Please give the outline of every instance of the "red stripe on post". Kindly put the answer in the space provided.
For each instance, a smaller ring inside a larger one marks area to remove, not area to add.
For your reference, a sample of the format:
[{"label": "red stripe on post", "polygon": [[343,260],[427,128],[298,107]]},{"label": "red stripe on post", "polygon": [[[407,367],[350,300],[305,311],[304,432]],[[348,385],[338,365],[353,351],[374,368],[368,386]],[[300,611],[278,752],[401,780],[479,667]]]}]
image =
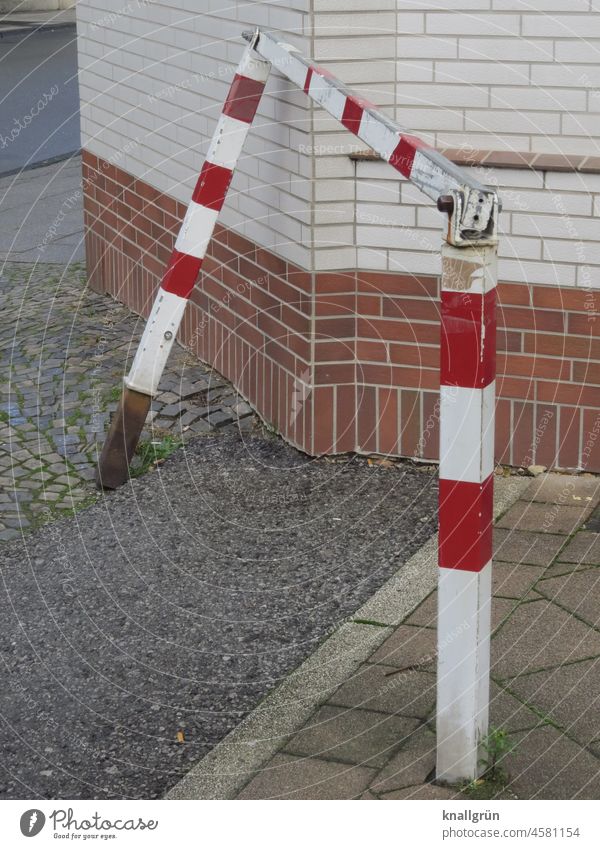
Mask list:
[{"label": "red stripe on post", "polygon": [[264,89],[264,82],[258,81],[236,74],[230,88],[227,99],[223,108],[223,114],[246,123],[251,123],[255,115],[262,94]]},{"label": "red stripe on post", "polygon": [[416,151],[421,148],[427,148],[428,146],[418,138],[410,135],[404,135],[390,157],[389,163],[407,178],[410,176]]},{"label": "red stripe on post", "polygon": [[463,482],[443,479],[439,480],[439,566],[445,568],[459,569],[467,571],[478,572],[492,559],[493,485],[493,473],[483,483]]},{"label": "red stripe on post", "polygon": [[175,249],[172,253],[168,266],[161,284],[161,288],[166,291],[187,299],[190,295],[194,287],[202,263],[201,259],[182,253]]},{"label": "red stripe on post", "polygon": [[488,385],[495,379],[496,367],[496,288],[484,295],[472,293],[452,291],[441,291],[441,348],[440,381],[441,385],[475,388],[482,388]]},{"label": "red stripe on post", "polygon": [[192,198],[193,201],[206,207],[213,210],[220,211],[223,205],[233,174],[231,170],[206,161],[202,167]]}]

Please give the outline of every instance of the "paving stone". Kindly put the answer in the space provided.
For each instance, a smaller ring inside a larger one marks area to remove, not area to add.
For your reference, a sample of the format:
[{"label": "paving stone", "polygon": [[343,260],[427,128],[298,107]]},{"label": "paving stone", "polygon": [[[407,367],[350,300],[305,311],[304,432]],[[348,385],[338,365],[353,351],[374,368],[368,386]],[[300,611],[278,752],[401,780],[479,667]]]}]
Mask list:
[{"label": "paving stone", "polygon": [[593,659],[565,665],[557,668],[519,676],[509,681],[508,686],[523,700],[528,702],[579,741],[584,746],[600,737],[600,659]]},{"label": "paving stone", "polygon": [[385,800],[436,800],[459,799],[465,799],[458,791],[445,787],[439,786],[432,784],[424,784],[406,788],[381,795],[380,799]]},{"label": "paving stone", "polygon": [[544,600],[520,604],[492,641],[492,673],[503,679],[519,674],[591,657],[600,654],[600,634],[556,605]]},{"label": "paving stone", "polygon": [[550,578],[540,583],[536,588],[541,594],[575,614],[596,628],[600,628],[600,569],[590,569],[588,570]]},{"label": "paving stone", "polygon": [[550,726],[548,726],[516,736],[517,747],[505,760],[505,766],[511,777],[508,787],[519,799],[590,799],[597,800],[600,796],[600,760]]},{"label": "paving stone", "polygon": [[211,412],[207,417],[207,420],[211,427],[218,428],[232,421],[232,416],[230,412],[226,412],[222,410],[216,410],[215,412]]},{"label": "paving stone", "polygon": [[321,800],[345,800],[358,798],[368,785],[376,773],[374,769],[363,766],[341,764],[315,758],[301,758],[279,753],[268,763],[262,769],[242,791],[237,798],[242,799],[281,799],[298,800],[302,799]]},{"label": "paving stone", "polygon": [[515,503],[501,518],[497,523],[498,527],[523,531],[528,530],[534,532],[570,535],[583,521],[590,507],[531,502],[520,500]]},{"label": "paving stone", "polygon": [[334,705],[366,709],[425,719],[430,713],[435,701],[435,677],[430,673],[415,671],[400,672],[392,666],[365,664],[334,693],[327,703]]},{"label": "paving stone", "polygon": [[[433,591],[406,620],[406,625],[419,625],[430,628],[437,626],[437,591]],[[494,597],[492,600],[492,616],[491,618],[492,630],[496,630],[510,614],[516,604],[503,598]],[[493,575],[495,574],[496,564],[493,565]],[[517,568],[526,568],[520,566]]]},{"label": "paving stone", "polygon": [[418,720],[384,714],[371,711],[332,707],[327,705],[321,707],[306,725],[288,743],[285,748],[288,754],[322,758],[373,767],[384,766],[397,749],[402,745],[404,741],[420,724]]},{"label": "paving stone", "polygon": [[[544,720],[533,710],[525,705],[501,685],[493,681],[490,685],[489,720],[489,727],[505,730],[512,734],[518,731],[528,730],[545,724]],[[512,689],[512,682],[509,683]]]},{"label": "paving stone", "polygon": [[565,548],[561,553],[559,559],[562,562],[600,565],[600,534],[583,531],[579,531],[569,542]]},{"label": "paving stone", "polygon": [[540,502],[581,505],[582,501],[586,504],[596,504],[600,499],[600,478],[589,475],[582,476],[570,474],[564,475],[553,473],[547,473],[535,478],[522,496],[523,500],[530,500]]},{"label": "paving stone", "polygon": [[436,631],[431,629],[411,627],[403,625],[396,629],[393,633],[370,658],[371,662],[395,666],[402,668],[416,666],[426,669],[432,669],[436,655]]},{"label": "paving stone", "polygon": [[425,783],[435,769],[436,753],[436,736],[427,726],[422,726],[407,738],[399,751],[392,758],[370,785],[370,790],[379,795],[403,788]]},{"label": "paving stone", "polygon": [[494,562],[492,569],[492,592],[497,596],[519,599],[525,598],[530,590],[543,575],[544,571],[538,567],[512,563]]}]

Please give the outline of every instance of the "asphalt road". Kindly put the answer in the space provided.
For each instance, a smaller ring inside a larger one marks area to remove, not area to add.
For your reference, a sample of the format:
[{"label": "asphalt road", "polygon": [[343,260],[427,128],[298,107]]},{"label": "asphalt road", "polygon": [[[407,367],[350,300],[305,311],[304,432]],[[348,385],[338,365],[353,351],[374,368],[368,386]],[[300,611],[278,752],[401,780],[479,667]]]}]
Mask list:
[{"label": "asphalt road", "polygon": [[34,33],[6,35],[0,39],[0,174],[8,173],[40,162],[67,154],[80,149],[79,102],[77,69],[76,33],[75,26],[52,30],[39,30]]},{"label": "asphalt road", "polygon": [[276,439],[232,434],[199,438],[154,471],[75,516],[0,547],[0,657],[2,661],[0,798],[159,798],[239,722],[278,681],[303,660],[341,619],[350,615],[434,532],[436,523],[436,479],[433,473],[404,463],[394,468],[375,467],[357,458],[338,463],[309,459]]}]

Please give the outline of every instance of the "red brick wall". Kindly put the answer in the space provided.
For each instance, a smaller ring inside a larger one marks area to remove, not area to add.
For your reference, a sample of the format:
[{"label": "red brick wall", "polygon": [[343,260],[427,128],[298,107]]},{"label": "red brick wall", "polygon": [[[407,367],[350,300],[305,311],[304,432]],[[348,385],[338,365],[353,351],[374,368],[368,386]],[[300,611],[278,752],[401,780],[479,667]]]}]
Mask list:
[{"label": "red brick wall", "polygon": [[[310,454],[353,451],[436,459],[438,448],[437,400],[439,347],[439,282],[436,278],[362,271],[310,274],[226,228],[218,226],[181,328],[180,342],[231,380],[266,420],[288,440]],[[499,283],[497,415],[496,457],[501,463],[600,470],[600,319],[597,308],[600,292]],[[86,152],[84,158],[86,245],[91,286],[110,293],[142,315],[147,315],[186,207],[109,163]]]}]

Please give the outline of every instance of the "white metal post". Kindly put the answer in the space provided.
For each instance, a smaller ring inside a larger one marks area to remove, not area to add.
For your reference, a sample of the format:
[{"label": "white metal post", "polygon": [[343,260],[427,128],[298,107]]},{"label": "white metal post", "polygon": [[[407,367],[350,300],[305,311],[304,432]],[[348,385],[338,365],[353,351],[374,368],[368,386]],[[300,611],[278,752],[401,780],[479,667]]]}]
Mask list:
[{"label": "white metal post", "polygon": [[457,248],[445,243],[442,248],[440,419],[438,634],[437,721],[437,779],[450,782],[477,777],[481,771],[481,743],[488,729],[494,454],[495,357],[497,258],[497,244]]}]

